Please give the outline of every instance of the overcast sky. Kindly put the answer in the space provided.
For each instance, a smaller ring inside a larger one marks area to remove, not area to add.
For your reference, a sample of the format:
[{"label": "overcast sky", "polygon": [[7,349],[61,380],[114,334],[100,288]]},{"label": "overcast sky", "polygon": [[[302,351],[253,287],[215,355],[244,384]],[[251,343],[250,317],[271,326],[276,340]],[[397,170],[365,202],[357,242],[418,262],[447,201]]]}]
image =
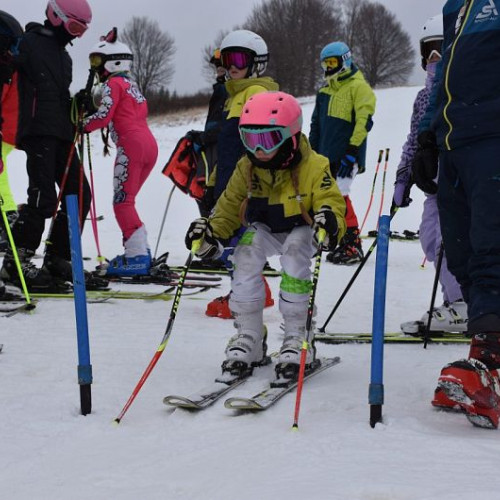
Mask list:
[{"label": "overcast sky", "polygon": [[[170,34],[175,40],[177,51],[175,57],[175,72],[169,88],[183,94],[209,87],[201,72],[201,50],[204,45],[212,43],[220,30],[230,30],[235,26],[244,22],[255,6],[261,4],[263,0],[88,0],[93,10],[93,20],[89,29],[82,38],[75,41],[74,46],[68,49],[74,60],[73,91],[85,85],[88,68],[88,55],[93,46],[98,42],[100,36],[116,25],[120,31],[133,16],[146,16],[159,22],[162,29]],[[422,26],[428,18],[439,13],[446,0],[377,0],[392,11],[410,35],[416,51],[418,52],[418,42]],[[47,0],[2,0],[0,8],[14,15],[23,26],[30,21],[43,21]],[[418,84],[424,81],[417,57],[411,82]],[[296,68],[300,71],[300,60]],[[316,53],[310,57],[319,57]],[[325,44],[331,41],[325,39]]]}]

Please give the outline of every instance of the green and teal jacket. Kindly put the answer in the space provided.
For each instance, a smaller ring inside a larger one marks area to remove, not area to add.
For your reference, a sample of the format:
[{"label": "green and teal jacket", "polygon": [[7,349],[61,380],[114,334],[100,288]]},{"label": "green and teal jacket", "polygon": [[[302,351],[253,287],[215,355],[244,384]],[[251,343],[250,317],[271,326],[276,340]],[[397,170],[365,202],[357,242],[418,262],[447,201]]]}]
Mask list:
[{"label": "green and teal jacket", "polygon": [[312,117],[309,139],[313,149],[328,158],[332,167],[338,166],[349,145],[355,146],[359,148],[357,160],[360,173],[365,170],[366,156],[366,141],[368,133],[372,128],[376,102],[375,94],[358,68],[354,66],[350,72],[336,79],[332,79],[323,87],[318,92]]}]

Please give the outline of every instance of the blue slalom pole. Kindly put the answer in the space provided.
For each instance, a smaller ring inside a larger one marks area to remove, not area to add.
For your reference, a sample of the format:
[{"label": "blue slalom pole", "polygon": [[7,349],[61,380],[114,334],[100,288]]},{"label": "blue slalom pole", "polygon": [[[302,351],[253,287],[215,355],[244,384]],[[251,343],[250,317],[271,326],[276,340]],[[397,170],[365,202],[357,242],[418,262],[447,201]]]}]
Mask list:
[{"label": "blue slalom pole", "polygon": [[384,402],[383,368],[384,346],[385,312],[386,289],[388,258],[388,252],[391,216],[384,215],[380,217],[377,239],[377,249],[374,288],[374,297],[372,331],[371,368],[371,379],[369,387],[370,423],[372,429],[377,423],[382,422],[382,406]]},{"label": "blue slalom pole", "polygon": [[73,281],[75,312],[77,332],[78,354],[78,382],[80,386],[80,396],[81,412],[83,416],[91,413],[91,399],[92,367],[90,361],[90,350],[89,343],[87,310],[86,293],[81,244],[78,199],[76,195],[69,195],[65,197],[68,214],[68,221]]}]

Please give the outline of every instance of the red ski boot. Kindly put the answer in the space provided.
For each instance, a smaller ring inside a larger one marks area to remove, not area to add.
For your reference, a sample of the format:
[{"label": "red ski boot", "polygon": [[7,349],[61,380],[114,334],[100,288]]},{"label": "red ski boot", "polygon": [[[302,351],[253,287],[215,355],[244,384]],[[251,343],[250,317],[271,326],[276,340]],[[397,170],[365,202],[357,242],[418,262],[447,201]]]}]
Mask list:
[{"label": "red ski boot", "polygon": [[442,369],[438,382],[438,386],[450,400],[459,405],[465,412],[468,419],[473,425],[484,428],[494,429],[498,428],[500,417],[500,383],[497,370],[489,370],[485,364],[475,359],[471,358],[453,362]]},{"label": "red ski boot", "polygon": [[[229,293],[228,295],[219,297],[215,299],[207,304],[206,315],[212,317],[217,317],[223,319],[232,319],[233,317],[229,307]],[[265,285],[265,307],[270,307],[274,305],[274,300],[272,296],[271,290],[266,280],[263,276],[263,280]]]}]

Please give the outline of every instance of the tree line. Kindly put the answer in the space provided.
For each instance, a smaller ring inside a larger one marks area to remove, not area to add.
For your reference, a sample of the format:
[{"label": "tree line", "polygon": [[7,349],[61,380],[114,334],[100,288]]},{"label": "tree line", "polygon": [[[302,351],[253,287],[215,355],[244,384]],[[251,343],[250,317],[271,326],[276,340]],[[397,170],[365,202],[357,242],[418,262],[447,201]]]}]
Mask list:
[{"label": "tree line", "polygon": [[[267,42],[270,57],[266,73],[279,82],[281,89],[298,97],[315,94],[324,81],[319,62],[320,51],[327,43],[337,40],[344,41],[351,49],[354,61],[372,87],[397,85],[406,83],[414,67],[415,54],[408,34],[394,15],[378,2],[369,0],[267,0],[254,8],[244,23],[229,30],[219,32],[215,40],[200,49],[200,55],[203,66],[201,77],[211,84],[214,79],[214,72],[209,62],[214,50],[218,46],[225,35],[234,29],[248,29],[259,34]],[[175,40],[167,32],[162,31],[158,22],[144,17],[134,17],[125,27],[120,38],[129,45],[134,54],[132,73],[140,88],[151,104],[151,114],[158,114],[208,103],[210,92],[198,92],[193,95],[180,96],[167,90],[175,70],[173,59],[175,52]]]}]

